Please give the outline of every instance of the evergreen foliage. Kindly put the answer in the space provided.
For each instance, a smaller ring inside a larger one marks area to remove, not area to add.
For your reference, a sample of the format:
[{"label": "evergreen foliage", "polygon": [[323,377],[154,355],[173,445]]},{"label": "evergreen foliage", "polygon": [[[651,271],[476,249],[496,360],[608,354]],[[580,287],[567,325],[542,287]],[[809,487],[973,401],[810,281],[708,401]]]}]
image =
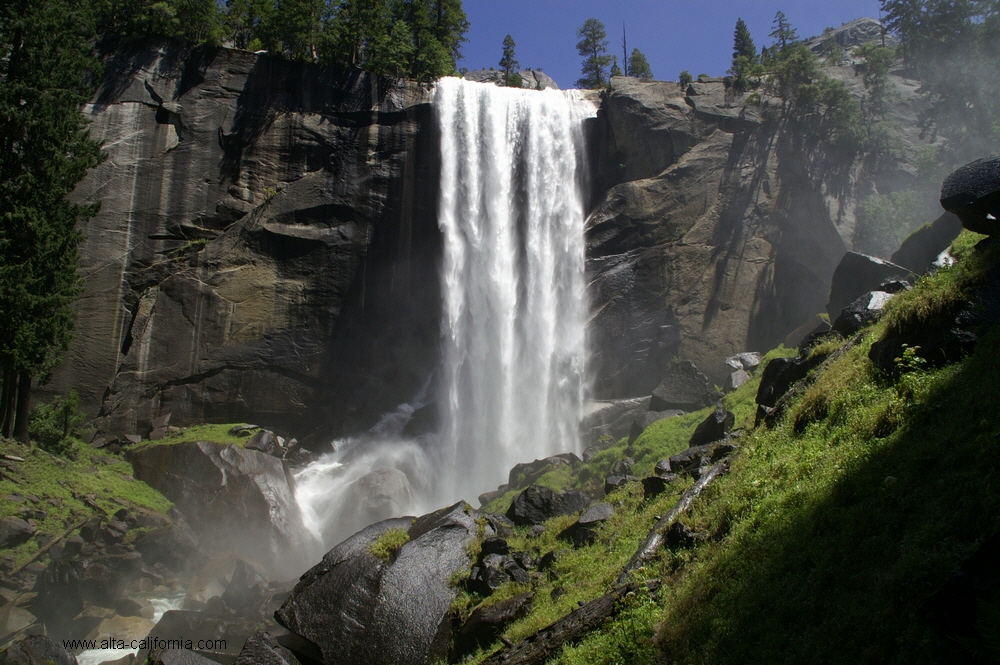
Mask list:
[{"label": "evergreen foliage", "polygon": [[653,80],[653,73],[646,57],[638,48],[634,48],[628,59],[628,65],[627,69],[628,75],[643,80]]},{"label": "evergreen foliage", "polygon": [[504,39],[502,57],[499,64],[503,72],[504,86],[511,86],[512,80],[512,76],[516,74],[520,66],[519,62],[515,58],[515,42],[509,33]]},{"label": "evergreen foliage", "polygon": [[67,397],[57,396],[48,404],[39,404],[32,410],[29,425],[30,438],[54,453],[61,453],[73,446],[72,438],[80,436],[80,429],[86,421],[86,416],[79,409],[79,396],[75,391],[71,391]]},{"label": "evergreen foliage", "polygon": [[774,40],[779,53],[797,41],[798,37],[796,32],[787,19],[784,13],[779,10],[776,14],[772,25],[774,30],[768,35]]},{"label": "evergreen foliage", "polygon": [[683,89],[685,88],[693,82],[693,76],[690,71],[684,70],[680,72],[678,79],[679,81],[679,86]]},{"label": "evergreen foliage", "polygon": [[758,57],[757,50],[748,27],[742,18],[738,18],[734,33],[734,42],[733,59],[735,63],[737,58],[745,58],[750,62],[758,62]]},{"label": "evergreen foliage", "polygon": [[613,60],[610,71],[610,77],[626,76],[625,75],[619,64],[616,56],[613,56]]},{"label": "evergreen foliage", "polygon": [[71,305],[78,293],[77,247],[82,237],[76,225],[96,213],[98,206],[71,204],[66,197],[87,172],[101,160],[100,146],[87,136],[85,119],[79,109],[92,95],[101,64],[92,54],[96,33],[94,12],[85,0],[17,1],[0,5],[0,202],[0,312],[0,365],[4,377],[0,412],[3,435],[28,440],[28,408],[33,380],[44,379],[70,341],[74,315]]},{"label": "evergreen foliage", "polygon": [[725,80],[727,91],[730,95],[743,94],[752,89],[759,87],[761,77],[764,72],[753,39],[745,22],[739,17],[734,33],[734,44],[732,65]]},{"label": "evergreen foliage", "polygon": [[947,161],[956,164],[1000,150],[1000,51],[1000,0],[963,0],[959,2],[943,2],[939,0],[882,0],[886,28],[899,37],[901,55],[920,81],[928,106],[921,116],[922,127],[931,136],[939,134],[947,138],[949,143]]},{"label": "evergreen foliage", "polygon": [[582,76],[576,83],[579,88],[599,89],[607,85],[608,79],[607,71],[614,59],[607,51],[608,47],[607,34],[604,24],[596,18],[589,18],[577,31],[577,35],[580,40],[577,44],[578,53],[584,58],[581,70]]}]

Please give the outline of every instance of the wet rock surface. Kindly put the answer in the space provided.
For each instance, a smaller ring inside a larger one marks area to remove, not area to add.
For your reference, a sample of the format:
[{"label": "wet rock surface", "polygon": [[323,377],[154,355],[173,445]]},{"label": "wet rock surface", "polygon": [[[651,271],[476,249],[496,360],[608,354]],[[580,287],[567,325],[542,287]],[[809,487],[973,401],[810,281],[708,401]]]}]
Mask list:
[{"label": "wet rock surface", "polygon": [[240,552],[267,567],[294,575],[307,565],[305,536],[299,510],[293,494],[294,480],[281,460],[259,451],[205,442],[187,442],[167,445],[153,445],[129,452],[128,457],[133,466],[135,477],[148,483],[174,502],[194,531],[205,549],[222,546]]},{"label": "wet rock surface", "polygon": [[[408,518],[388,520],[368,527],[335,547],[319,563],[304,574],[289,598],[276,613],[277,620],[292,632],[315,643],[322,653],[324,662],[381,664],[430,662],[447,656],[450,648],[451,628],[447,612],[457,590],[448,583],[456,571],[469,568],[468,547],[479,529],[466,504],[456,505],[414,520]],[[405,529],[410,537],[387,562],[371,552],[371,545],[389,529]]]},{"label": "wet rock surface", "polygon": [[663,378],[658,386],[653,390],[649,407],[650,411],[661,411],[674,410],[693,411],[715,403],[717,396],[707,376],[699,371],[696,365],[688,360],[673,365]]},{"label": "wet rock surface", "polygon": [[879,290],[865,293],[842,310],[832,325],[832,330],[843,337],[850,337],[863,328],[875,322],[881,317],[882,310],[894,294]]},{"label": "wet rock surface", "polygon": [[300,665],[300,662],[291,651],[284,647],[269,634],[265,633],[257,633],[247,640],[235,662],[235,665]]},{"label": "wet rock surface", "polygon": [[689,448],[726,439],[735,421],[735,415],[723,407],[721,400],[715,411],[711,414],[697,426],[689,441]]}]

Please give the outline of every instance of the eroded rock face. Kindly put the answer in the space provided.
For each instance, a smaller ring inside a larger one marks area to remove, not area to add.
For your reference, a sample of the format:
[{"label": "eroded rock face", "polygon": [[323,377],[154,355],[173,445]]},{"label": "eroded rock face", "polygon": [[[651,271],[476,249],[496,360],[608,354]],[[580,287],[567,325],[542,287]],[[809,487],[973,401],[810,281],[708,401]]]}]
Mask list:
[{"label": "eroded rock face", "polygon": [[294,576],[306,567],[314,544],[308,540],[294,495],[294,480],[282,460],[258,451],[205,442],[187,442],[176,444],[154,445],[130,451],[128,456],[136,477],[162,492],[180,510],[206,550],[226,548],[257,562],[279,575]]},{"label": "eroded rock face", "polygon": [[[746,348],[771,348],[825,307],[834,270],[852,242],[857,204],[874,192],[892,192],[911,183],[916,168],[905,159],[873,169],[851,157],[839,159],[803,127],[782,126],[762,108],[727,96],[721,79],[694,83],[682,90],[677,84],[615,77],[603,99],[597,131],[594,208],[587,222],[588,272],[593,315],[591,333],[597,399],[633,397],[651,392],[673,359],[693,360],[715,385],[724,385],[731,371],[721,360]],[[907,145],[918,146],[916,84],[894,74],[889,77],[898,96],[889,112]],[[857,45],[878,33],[869,19],[845,26],[834,36],[840,43]],[[864,89],[850,67],[829,67],[827,73],[861,96]]]},{"label": "eroded rock face", "polygon": [[[448,583],[455,572],[470,565],[467,549],[477,533],[477,525],[467,506],[461,503],[417,519],[407,518],[391,519],[369,526],[335,547],[315,566],[304,574],[289,598],[275,615],[277,620],[292,632],[316,644],[321,651],[324,663],[382,665],[401,663],[426,663],[447,658],[451,640],[449,605],[458,591]],[[389,529],[406,529],[410,538],[387,561],[372,553],[371,545]]]},{"label": "eroded rock face", "polygon": [[172,424],[247,421],[300,433],[334,422],[371,424],[380,412],[409,398],[436,362],[440,300],[436,264],[440,239],[435,217],[437,148],[427,89],[413,82],[390,82],[358,71],[326,69],[236,50],[197,48],[178,42],[159,42],[121,51],[111,59],[94,102],[85,108],[92,137],[103,142],[108,159],[89,174],[74,193],[77,201],[102,201],[101,212],[83,228],[80,269],[85,278],[73,345],[52,384],[55,392],[80,391],[83,407],[108,431],[143,431],[160,414],[173,412]]}]

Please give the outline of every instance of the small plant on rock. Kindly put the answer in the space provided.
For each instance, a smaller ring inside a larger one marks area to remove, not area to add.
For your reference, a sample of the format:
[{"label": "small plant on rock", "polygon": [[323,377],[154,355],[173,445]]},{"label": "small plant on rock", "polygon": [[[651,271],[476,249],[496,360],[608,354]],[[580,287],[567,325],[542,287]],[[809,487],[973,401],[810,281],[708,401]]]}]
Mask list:
[{"label": "small plant on rock", "polygon": [[391,528],[386,531],[370,544],[368,549],[370,553],[387,563],[391,561],[402,547],[410,540],[409,535],[407,531],[397,528]]}]

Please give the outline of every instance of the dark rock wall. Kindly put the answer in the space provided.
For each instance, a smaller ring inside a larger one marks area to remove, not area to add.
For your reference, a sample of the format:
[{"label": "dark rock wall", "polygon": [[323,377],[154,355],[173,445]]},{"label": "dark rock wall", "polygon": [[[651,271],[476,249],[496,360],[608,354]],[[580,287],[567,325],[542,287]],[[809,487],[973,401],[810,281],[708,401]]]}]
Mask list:
[{"label": "dark rock wall", "polygon": [[[88,224],[80,258],[87,289],[80,303],[76,339],[49,390],[77,389],[104,431],[142,431],[155,416],[174,412],[172,424],[244,420],[321,438],[371,425],[378,415],[413,397],[437,366],[440,304],[438,266],[441,238],[436,221],[438,148],[429,87],[234,51],[164,43],[119,53],[111,60],[90,114],[93,133],[110,157],[78,187],[79,200],[102,200],[102,211]],[[648,395],[675,359],[693,360],[719,386],[727,374],[724,358],[740,351],[769,349],[826,305],[832,272],[851,245],[856,204],[870,193],[894,191],[912,181],[921,141],[916,121],[916,83],[893,75],[897,96],[890,113],[903,145],[899,156],[874,166],[856,157],[836,159],[819,139],[774,111],[727,98],[721,79],[695,83],[682,90],[674,83],[615,78],[588,130],[592,145],[592,210],[587,226],[594,384],[598,399]],[[861,97],[864,89],[850,67],[829,68]]]},{"label": "dark rock wall", "polygon": [[436,220],[437,149],[427,89],[411,82],[391,82],[356,71],[322,69],[240,51],[194,48],[178,43],[164,43],[119,53],[111,60],[94,104],[87,107],[93,137],[103,142],[109,158],[78,187],[79,200],[102,200],[102,210],[88,225],[80,260],[87,290],[79,303],[76,338],[52,385],[54,391],[81,390],[84,405],[106,431],[141,431],[156,416],[173,411],[175,425],[201,421],[251,421],[301,433],[334,423],[341,427],[363,426],[382,411],[413,396],[436,363],[440,298],[437,271],[440,241]]}]

